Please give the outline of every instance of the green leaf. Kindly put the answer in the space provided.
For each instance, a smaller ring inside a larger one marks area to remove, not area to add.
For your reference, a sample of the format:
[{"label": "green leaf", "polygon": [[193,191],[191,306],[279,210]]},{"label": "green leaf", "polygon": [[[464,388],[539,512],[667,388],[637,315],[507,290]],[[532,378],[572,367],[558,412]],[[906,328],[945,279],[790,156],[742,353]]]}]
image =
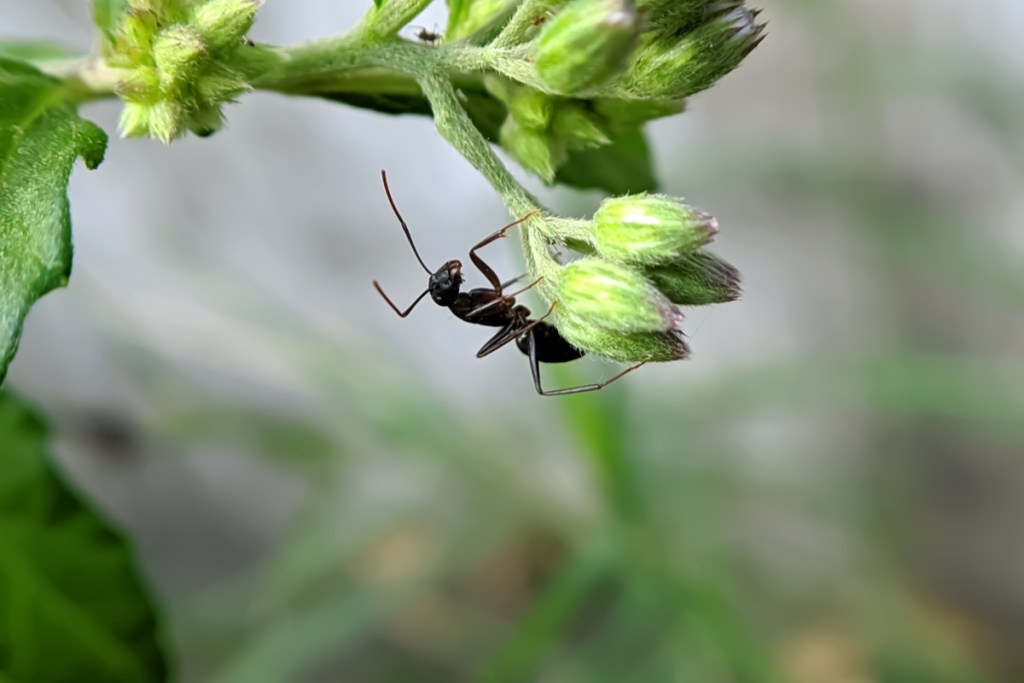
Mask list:
[{"label": "green leaf", "polygon": [[69,209],[66,190],[71,169],[76,157],[81,156],[90,169],[102,162],[107,140],[105,133],[95,125],[78,117],[62,83],[21,62],[0,58],[0,383],[4,379],[9,364],[16,350],[24,319],[31,305],[42,295],[66,283],[70,274],[72,254]]},{"label": "green leaf", "polygon": [[72,59],[81,55],[75,50],[65,45],[51,41],[2,41],[0,45],[0,57],[5,57],[17,60],[38,62],[39,61]]},{"label": "green leaf", "polygon": [[94,22],[101,31],[109,37],[119,24],[121,16],[128,8],[129,4],[128,0],[93,0],[93,8]]},{"label": "green leaf", "polygon": [[601,189],[615,195],[627,194],[657,190],[657,182],[652,167],[652,159],[645,137],[640,129],[633,129],[613,134],[611,144],[596,149],[571,152],[568,161],[558,169],[554,182],[584,189]]},{"label": "green leaf", "polygon": [[167,666],[159,639],[157,618],[146,590],[139,582],[130,549],[120,532],[85,502],[80,494],[68,485],[50,463],[47,452],[48,432],[38,416],[5,391],[0,394],[0,521],[0,681],[43,683],[73,681],[115,683],[154,683],[167,680]]}]

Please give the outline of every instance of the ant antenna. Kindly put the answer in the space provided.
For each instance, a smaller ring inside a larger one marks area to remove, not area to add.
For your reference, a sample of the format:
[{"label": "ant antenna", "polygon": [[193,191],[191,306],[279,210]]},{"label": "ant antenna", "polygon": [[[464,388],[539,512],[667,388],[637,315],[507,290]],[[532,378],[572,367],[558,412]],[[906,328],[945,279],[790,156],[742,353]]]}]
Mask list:
[{"label": "ant antenna", "polygon": [[433,274],[423,261],[418,252],[412,238],[408,227],[401,215],[392,197],[387,181],[386,172],[382,169],[381,174],[387,198],[394,213],[398,219],[412,249],[417,259],[424,270],[429,275]]}]

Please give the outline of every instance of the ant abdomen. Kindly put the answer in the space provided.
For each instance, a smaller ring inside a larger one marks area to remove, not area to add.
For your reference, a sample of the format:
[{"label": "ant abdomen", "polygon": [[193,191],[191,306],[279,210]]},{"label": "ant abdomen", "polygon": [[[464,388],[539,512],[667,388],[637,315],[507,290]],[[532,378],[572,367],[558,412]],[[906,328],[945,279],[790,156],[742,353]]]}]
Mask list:
[{"label": "ant abdomen", "polygon": [[585,353],[571,345],[554,326],[544,322],[539,322],[525,335],[519,337],[516,341],[517,346],[525,355],[530,355],[530,342],[529,335],[533,337],[534,351],[538,362],[553,363],[569,362],[581,358]]}]

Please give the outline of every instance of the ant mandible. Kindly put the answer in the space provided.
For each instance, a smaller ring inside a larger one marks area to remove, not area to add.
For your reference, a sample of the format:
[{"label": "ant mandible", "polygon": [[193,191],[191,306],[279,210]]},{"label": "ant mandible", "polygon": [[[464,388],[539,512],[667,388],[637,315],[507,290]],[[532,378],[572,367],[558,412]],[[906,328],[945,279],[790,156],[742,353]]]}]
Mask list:
[{"label": "ant mandible", "polygon": [[437,305],[448,308],[456,317],[469,323],[501,328],[476,354],[478,358],[485,357],[513,341],[528,358],[536,391],[543,396],[566,395],[598,390],[608,385],[644,364],[639,363],[602,382],[555,390],[542,389],[539,364],[567,362],[583,357],[584,352],[571,345],[554,326],[544,321],[554,310],[554,303],[540,319],[530,320],[531,312],[526,306],[516,303],[515,297],[536,285],[543,278],[538,278],[522,289],[509,294],[504,293],[504,289],[521,278],[502,283],[493,269],[477,255],[477,251],[499,239],[506,237],[509,230],[532,217],[533,212],[499,229],[476,244],[469,252],[471,261],[490,283],[491,288],[475,288],[463,293],[461,286],[464,281],[461,260],[449,260],[432,273],[418,253],[410,232],[393,199],[387,181],[386,173],[382,170],[381,175],[388,201],[404,232],[416,258],[429,277],[427,288],[404,310],[399,309],[385,293],[377,281],[373,281],[374,287],[399,317],[405,318],[428,293]]}]

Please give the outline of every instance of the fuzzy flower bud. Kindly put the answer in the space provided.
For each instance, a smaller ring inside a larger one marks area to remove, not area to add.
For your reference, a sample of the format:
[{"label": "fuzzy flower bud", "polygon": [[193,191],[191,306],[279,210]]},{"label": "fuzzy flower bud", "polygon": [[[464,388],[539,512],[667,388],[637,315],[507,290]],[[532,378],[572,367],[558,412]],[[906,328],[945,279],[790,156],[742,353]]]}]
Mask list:
[{"label": "fuzzy flower bud", "polygon": [[556,108],[551,123],[551,132],[554,138],[565,143],[569,149],[575,150],[596,148],[608,144],[610,139],[599,123],[599,118],[574,101],[567,101]]},{"label": "fuzzy flower bud", "polygon": [[724,303],[738,299],[741,293],[739,271],[732,265],[710,252],[701,250],[683,256],[671,262],[645,269],[644,274],[670,301],[682,305],[706,305]]},{"label": "fuzzy flower bud", "polygon": [[681,99],[705,89],[737,66],[762,41],[764,25],[755,22],[758,12],[746,9],[741,0],[722,0],[708,5],[705,11],[706,20],[695,28],[678,36],[674,34],[654,33],[645,36],[644,44],[636,50],[624,81],[625,88],[635,96]]},{"label": "fuzzy flower bud", "polygon": [[614,333],[584,325],[572,319],[560,318],[558,325],[559,331],[570,344],[591,354],[605,357],[622,363],[632,363],[644,361],[663,362],[685,359],[690,355],[690,350],[681,331],[674,329],[662,332]]},{"label": "fuzzy flower bud", "polygon": [[559,273],[555,298],[558,303],[559,319],[572,321],[582,326],[619,334],[629,333],[665,331],[673,329],[681,319],[680,313],[674,305],[641,275],[627,268],[596,258],[583,258],[564,266]]},{"label": "fuzzy flower bud", "polygon": [[215,50],[237,44],[251,28],[257,9],[262,5],[262,0],[210,0],[195,8],[192,15],[192,23],[200,34],[205,43]]},{"label": "fuzzy flower bud", "polygon": [[537,72],[541,79],[554,90],[566,94],[574,94],[595,86],[619,72],[635,46],[639,31],[639,20],[632,0],[574,0],[545,25],[539,37],[535,60]]},{"label": "fuzzy flower bud", "polygon": [[267,61],[268,51],[244,43],[243,39],[262,0],[128,0],[128,7],[114,25],[104,49],[110,64],[123,70],[124,76],[116,91],[126,103],[119,124],[125,137],[148,135],[167,143],[189,129],[207,134],[219,128],[223,120],[221,106],[250,89],[246,74],[259,73],[261,60]]},{"label": "fuzzy flower bud", "polygon": [[506,150],[524,167],[532,171],[549,183],[553,181],[558,163],[546,132],[521,127],[513,118],[509,117],[505,120],[499,132],[499,141],[502,147]]},{"label": "fuzzy flower bud", "polygon": [[[494,23],[510,9],[510,3],[506,0],[462,0],[458,5],[457,9],[453,7],[450,11],[448,29],[446,33],[446,39],[451,40],[463,39],[480,31],[485,31],[489,25]],[[456,4],[451,2],[450,7]]]},{"label": "fuzzy flower bud", "polygon": [[661,99],[630,100],[613,98],[598,98],[593,101],[594,111],[608,122],[609,127],[617,129],[631,129],[642,125],[648,121],[680,113],[686,108],[683,100]]},{"label": "fuzzy flower bud", "polygon": [[175,25],[158,34],[153,46],[153,57],[157,71],[164,82],[162,87],[173,88],[178,84],[192,79],[201,61],[206,48],[196,31],[187,26]]},{"label": "fuzzy flower bud", "polygon": [[538,130],[545,130],[548,126],[554,107],[554,98],[546,94],[530,88],[523,87],[516,90],[507,103],[510,116],[522,127]]},{"label": "fuzzy flower bud", "polygon": [[695,250],[711,241],[717,230],[717,221],[711,216],[667,196],[642,194],[606,199],[595,213],[593,243],[599,254],[610,260],[622,263],[656,264],[668,261]]}]

